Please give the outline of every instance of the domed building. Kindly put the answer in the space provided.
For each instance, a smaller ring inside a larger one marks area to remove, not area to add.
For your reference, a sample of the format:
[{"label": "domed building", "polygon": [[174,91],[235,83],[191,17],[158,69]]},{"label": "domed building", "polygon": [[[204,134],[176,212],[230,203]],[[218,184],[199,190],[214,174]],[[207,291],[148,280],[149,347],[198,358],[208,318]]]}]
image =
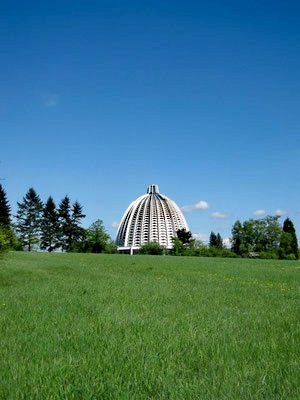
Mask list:
[{"label": "domed building", "polygon": [[119,226],[116,239],[116,243],[120,252],[133,254],[142,246],[151,242],[156,242],[168,249],[172,249],[172,237],[175,237],[177,230],[182,229],[189,230],[185,219],[179,208],[174,201],[159,193],[159,189],[157,185],[150,185],[147,190],[147,194],[140,197],[131,203],[125,212]]}]

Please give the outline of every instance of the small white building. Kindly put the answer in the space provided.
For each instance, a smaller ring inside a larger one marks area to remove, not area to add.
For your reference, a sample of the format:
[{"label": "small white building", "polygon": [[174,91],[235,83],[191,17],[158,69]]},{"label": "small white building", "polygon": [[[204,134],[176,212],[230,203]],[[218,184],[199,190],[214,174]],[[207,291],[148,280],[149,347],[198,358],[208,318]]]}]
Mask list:
[{"label": "small white building", "polygon": [[140,197],[131,203],[124,214],[118,229],[116,243],[118,247],[118,251],[132,254],[137,251],[142,246],[151,242],[156,242],[168,249],[172,249],[172,237],[176,237],[177,230],[182,229],[189,230],[185,219],[181,211],[174,201],[159,193],[158,185],[149,185],[148,189],[146,194]]}]

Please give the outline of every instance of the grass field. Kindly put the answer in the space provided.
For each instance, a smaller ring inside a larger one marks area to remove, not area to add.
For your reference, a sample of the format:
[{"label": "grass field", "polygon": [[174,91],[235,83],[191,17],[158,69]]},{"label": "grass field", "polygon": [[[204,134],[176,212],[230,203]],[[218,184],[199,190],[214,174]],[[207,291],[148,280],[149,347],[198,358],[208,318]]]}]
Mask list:
[{"label": "grass field", "polygon": [[8,253],[0,262],[0,380],[0,399],[170,399],[174,400],[205,399],[288,399],[295,400],[300,398],[300,262],[287,261],[150,256],[24,253]]}]

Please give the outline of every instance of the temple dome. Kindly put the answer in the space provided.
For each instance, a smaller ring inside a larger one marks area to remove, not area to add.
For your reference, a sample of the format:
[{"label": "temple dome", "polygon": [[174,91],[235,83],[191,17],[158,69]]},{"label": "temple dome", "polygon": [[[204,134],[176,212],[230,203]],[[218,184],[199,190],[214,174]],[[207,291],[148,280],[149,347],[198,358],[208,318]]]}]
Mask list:
[{"label": "temple dome", "polygon": [[124,214],[118,229],[116,241],[119,251],[128,251],[132,252],[140,248],[141,246],[150,242],[156,242],[169,249],[172,248],[172,237],[175,237],[178,229],[184,229],[189,230],[185,219],[179,208],[174,201],[159,193],[158,185],[148,185],[147,194],[140,197],[131,203]]}]

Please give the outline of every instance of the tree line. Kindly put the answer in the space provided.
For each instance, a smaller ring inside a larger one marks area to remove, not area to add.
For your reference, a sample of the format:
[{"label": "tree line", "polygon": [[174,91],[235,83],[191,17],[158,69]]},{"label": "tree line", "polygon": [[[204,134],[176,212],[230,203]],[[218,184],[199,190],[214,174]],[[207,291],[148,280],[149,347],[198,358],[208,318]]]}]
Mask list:
[{"label": "tree line", "polygon": [[116,252],[116,246],[104,228],[103,223],[100,219],[96,221],[87,229],[81,227],[82,221],[85,217],[81,204],[77,200],[72,204],[69,196],[65,196],[57,207],[51,195],[44,204],[34,189],[31,187],[23,198],[21,202],[17,202],[17,212],[15,216],[15,223],[12,222],[10,205],[9,205],[6,194],[1,184],[0,186],[0,252],[10,248],[18,250],[24,249],[30,251],[34,249],[39,249],[50,252],[59,250],[69,252]]},{"label": "tree line", "polygon": [[261,219],[251,219],[244,222],[243,224],[238,220],[234,223],[232,230],[232,251],[239,256],[245,257],[250,256],[254,257],[259,256],[262,258],[297,259],[300,257],[299,256],[298,242],[295,228],[293,222],[288,218],[285,219],[282,227],[279,222],[279,216],[268,216]]},{"label": "tree line", "polygon": [[[172,239],[173,243],[172,249],[167,253],[176,256],[184,255],[189,256],[226,257],[241,257],[282,259],[299,260],[299,250],[296,232],[292,221],[286,217],[282,227],[279,222],[279,216],[268,216],[261,219],[251,219],[246,221],[242,224],[239,220],[235,222],[232,228],[231,248],[226,248],[223,239],[219,233],[211,232],[208,245],[194,239],[191,232],[181,229],[176,232],[176,236]],[[150,243],[143,246],[140,250],[140,254],[165,254],[166,250],[157,243]]]},{"label": "tree line", "polygon": [[[118,251],[114,242],[105,230],[102,220],[98,219],[87,229],[82,227],[82,221],[85,217],[81,204],[77,201],[72,204],[69,196],[65,196],[57,205],[50,195],[44,204],[33,188],[29,189],[21,202],[17,202],[17,211],[14,224],[11,217],[11,210],[6,193],[0,183],[0,252],[10,249],[20,250],[24,249],[30,251],[36,248],[50,252],[57,251],[76,252],[113,253]],[[279,216],[268,216],[261,219],[250,219],[243,222],[237,220],[232,227],[231,248],[226,248],[220,233],[211,232],[208,245],[195,239],[190,231],[181,229],[176,232],[176,236],[172,239],[173,243],[172,249],[167,251],[169,255],[176,255],[235,257],[253,257],[295,260],[299,258],[299,252],[296,232],[292,221],[287,217],[281,226],[279,222]],[[140,254],[166,254],[166,249],[157,243],[148,243],[140,248]]]}]

